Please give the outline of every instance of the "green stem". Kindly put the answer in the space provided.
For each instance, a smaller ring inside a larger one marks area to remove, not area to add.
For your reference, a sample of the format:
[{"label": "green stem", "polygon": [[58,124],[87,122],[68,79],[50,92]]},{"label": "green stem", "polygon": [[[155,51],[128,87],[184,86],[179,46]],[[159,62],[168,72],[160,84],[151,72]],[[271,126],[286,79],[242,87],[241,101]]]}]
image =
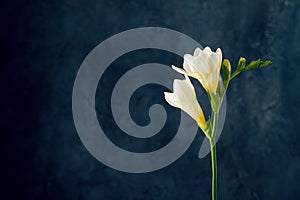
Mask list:
[{"label": "green stem", "polygon": [[212,132],[210,142],[211,154],[211,158],[212,176],[212,200],[217,200],[217,158],[216,154],[215,137],[217,128],[218,120],[218,112],[214,112],[214,117],[213,121]]},{"label": "green stem", "polygon": [[218,123],[218,116],[219,114],[217,110],[215,113],[214,111],[214,115],[213,118],[214,116],[213,123],[212,132],[211,137],[213,141],[214,141],[216,133],[216,131]]},{"label": "green stem", "polygon": [[217,167],[216,150],[216,146],[214,146],[214,144],[211,140],[210,146],[211,144],[211,155],[212,171],[212,200],[217,200]]},{"label": "green stem", "polygon": [[236,71],[230,76],[230,80],[231,80],[235,77],[240,73],[240,71]]}]

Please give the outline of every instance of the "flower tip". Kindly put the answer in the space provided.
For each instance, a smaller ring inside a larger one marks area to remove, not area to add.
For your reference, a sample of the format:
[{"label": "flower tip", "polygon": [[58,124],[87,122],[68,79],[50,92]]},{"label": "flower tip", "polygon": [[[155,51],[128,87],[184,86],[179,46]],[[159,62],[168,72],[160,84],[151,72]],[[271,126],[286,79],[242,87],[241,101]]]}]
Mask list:
[{"label": "flower tip", "polygon": [[207,46],[203,49],[206,50],[210,50],[212,49],[208,46]]},{"label": "flower tip", "polygon": [[172,69],[173,69],[179,73],[184,75],[187,74],[185,70],[181,68],[174,66],[176,65],[171,65]]},{"label": "flower tip", "polygon": [[198,56],[201,52],[202,51],[198,46],[194,51],[194,56]]}]

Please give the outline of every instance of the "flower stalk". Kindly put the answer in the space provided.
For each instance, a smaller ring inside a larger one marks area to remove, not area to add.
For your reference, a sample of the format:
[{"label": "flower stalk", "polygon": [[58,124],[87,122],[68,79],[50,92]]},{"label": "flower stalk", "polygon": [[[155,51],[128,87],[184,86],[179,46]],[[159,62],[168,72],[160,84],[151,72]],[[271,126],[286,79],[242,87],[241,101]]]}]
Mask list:
[{"label": "flower stalk", "polygon": [[211,189],[212,193],[212,200],[217,200],[217,161],[216,150],[216,146],[215,146],[213,141],[210,140],[211,152],[211,156],[212,178],[212,187],[211,185],[212,191]]},{"label": "flower stalk", "polygon": [[211,185],[212,191],[212,200],[216,200],[217,198],[217,159],[216,150],[215,139],[217,127],[218,121],[218,111],[216,112],[214,112],[214,117],[213,121],[212,130],[211,138],[209,139],[210,143],[211,153],[211,159],[212,177],[212,181]]}]

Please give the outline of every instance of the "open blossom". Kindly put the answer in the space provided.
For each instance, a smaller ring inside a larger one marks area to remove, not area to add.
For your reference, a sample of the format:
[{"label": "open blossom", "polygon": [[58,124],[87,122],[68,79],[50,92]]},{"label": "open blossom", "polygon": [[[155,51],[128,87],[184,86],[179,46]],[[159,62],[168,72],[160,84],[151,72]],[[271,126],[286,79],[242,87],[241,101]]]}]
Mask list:
[{"label": "open blossom", "polygon": [[174,92],[173,93],[165,92],[164,93],[166,101],[172,106],[181,109],[191,116],[194,120],[196,120],[198,124],[201,128],[205,128],[206,123],[204,114],[197,100],[194,88],[188,76],[187,77],[186,75],[184,80],[175,79],[173,83],[173,88]]},{"label": "open blossom", "polygon": [[183,69],[173,66],[171,67],[180,73],[190,76],[199,80],[203,87],[207,92],[211,92],[215,94],[218,86],[218,82],[220,74],[220,69],[222,61],[222,52],[220,48],[217,49],[216,52],[212,52],[210,48],[211,47],[205,47],[202,51],[200,48],[196,48],[193,55],[187,54],[184,55],[184,58]]}]

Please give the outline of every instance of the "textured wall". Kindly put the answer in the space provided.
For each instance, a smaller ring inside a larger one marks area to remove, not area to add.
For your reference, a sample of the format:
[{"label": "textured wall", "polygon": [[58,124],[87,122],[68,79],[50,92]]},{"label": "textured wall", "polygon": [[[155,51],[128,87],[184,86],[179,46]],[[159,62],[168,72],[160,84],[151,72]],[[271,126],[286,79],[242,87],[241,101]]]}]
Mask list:
[{"label": "textured wall", "polygon": [[[12,199],[103,199],[107,200],[124,199],[210,199],[210,157],[200,160],[196,157],[200,146],[201,132],[189,150],[177,161],[168,167],[156,172],[144,174],[129,174],[116,171],[101,164],[90,155],[82,144],[76,132],[73,122],[71,108],[71,95],[73,84],[78,68],[88,52],[99,43],[112,35],[128,29],[146,26],[158,26],[174,29],[189,35],[203,45],[208,45],[213,48],[222,47],[225,57],[230,58],[235,64],[239,56],[245,56],[250,59],[260,58],[271,59],[274,63],[271,67],[241,74],[230,86],[228,93],[228,110],[224,131],[218,143],[218,185],[219,199],[227,200],[240,199],[246,200],[268,199],[272,200],[299,199],[300,184],[297,182],[300,177],[300,135],[296,127],[299,122],[300,85],[298,65],[300,58],[300,3],[295,0],[254,0],[198,1],[186,0],[164,1],[160,0],[144,1],[125,1],[121,0],[93,1],[51,1],[1,1],[1,49],[2,57],[0,86],[5,95],[1,95],[1,132],[4,137],[1,141],[3,175],[4,191]],[[97,93],[97,111],[109,120],[102,122],[114,141],[125,148],[131,148],[133,143],[136,151],[151,150],[161,147],[172,138],[173,125],[168,128],[154,140],[147,142],[124,137],[109,118],[111,114],[108,108],[109,99],[105,99],[111,90],[110,80],[116,80],[125,71],[139,63],[154,62],[169,64],[181,62],[165,52],[158,52],[149,50],[125,56],[115,63],[107,74],[110,79],[102,80],[107,89]],[[133,99],[132,107],[137,107],[144,102],[159,102],[168,107],[159,94],[165,89],[150,86],[135,95],[140,98]],[[144,116],[148,109],[144,108],[133,112],[133,116],[141,119],[140,123],[146,123],[148,119]]]}]

